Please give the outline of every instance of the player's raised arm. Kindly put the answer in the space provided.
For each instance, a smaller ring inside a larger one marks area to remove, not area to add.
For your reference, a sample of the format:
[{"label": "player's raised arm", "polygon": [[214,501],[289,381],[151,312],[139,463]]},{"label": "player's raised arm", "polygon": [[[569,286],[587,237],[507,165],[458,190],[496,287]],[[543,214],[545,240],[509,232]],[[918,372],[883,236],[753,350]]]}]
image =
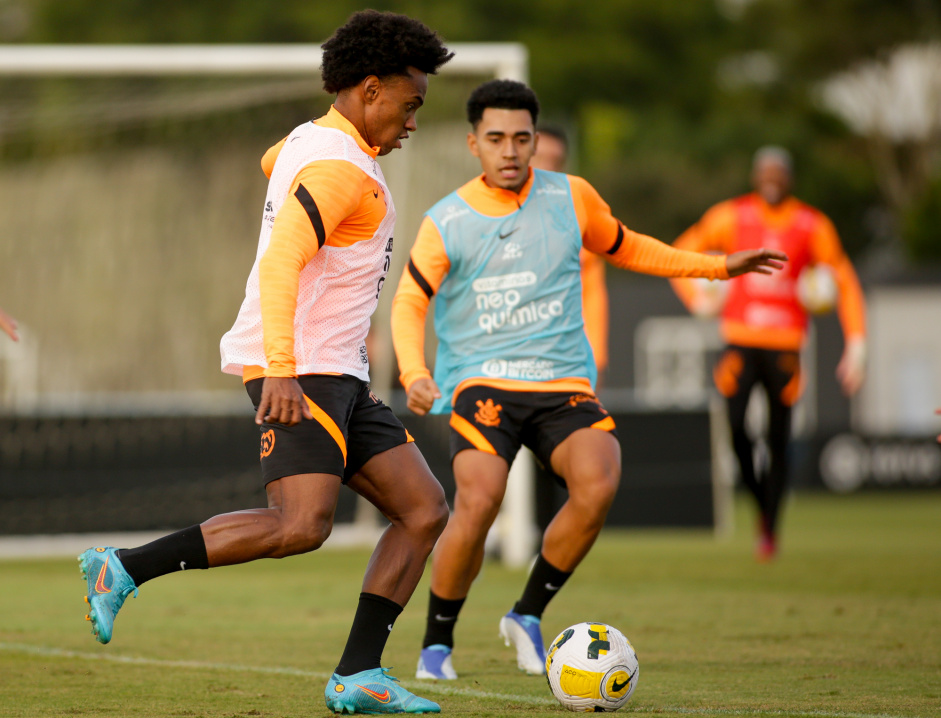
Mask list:
[{"label": "player's raised arm", "polygon": [[753,250],[727,255],[708,255],[672,247],[652,237],[635,232],[627,228],[612,215],[609,207],[591,185],[581,178],[569,177],[576,203],[576,213],[583,228],[583,244],[589,250],[606,257],[611,263],[621,268],[662,277],[702,277],[710,279],[725,279],[749,272],[768,274],[782,267],[787,258],[783,253],[767,249]]}]

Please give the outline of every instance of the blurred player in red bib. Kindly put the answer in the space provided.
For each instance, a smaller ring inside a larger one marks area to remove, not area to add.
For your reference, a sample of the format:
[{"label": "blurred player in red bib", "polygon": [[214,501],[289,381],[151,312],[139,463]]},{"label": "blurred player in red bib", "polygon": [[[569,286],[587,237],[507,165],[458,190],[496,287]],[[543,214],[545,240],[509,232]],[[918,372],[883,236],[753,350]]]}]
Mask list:
[{"label": "blurred player in red bib", "polygon": [[[720,328],[727,347],[713,371],[717,388],[727,400],[733,443],[743,482],[754,497],[759,511],[759,540],[756,551],[758,560],[769,560],[776,555],[779,510],[786,487],[788,467],[787,456],[792,410],[803,388],[799,357],[808,326],[808,309],[800,298],[801,281],[812,266],[825,265],[832,270],[838,294],[838,312],[846,343],[836,374],[847,397],[857,392],[865,376],[865,305],[858,279],[830,220],[821,212],[792,196],[792,161],[789,152],[779,147],[764,147],[756,153],[753,165],[753,193],[719,203],[676,240],[675,247],[696,251],[732,252],[762,246],[786,252],[790,260],[781,272],[765,276],[751,275],[731,280],[721,309],[693,283],[682,279],[671,280],[676,292],[693,314],[708,315],[720,310]],[[768,443],[770,462],[759,472],[755,466],[752,441],[745,429],[745,411],[754,386],[764,386],[770,406]]]}]

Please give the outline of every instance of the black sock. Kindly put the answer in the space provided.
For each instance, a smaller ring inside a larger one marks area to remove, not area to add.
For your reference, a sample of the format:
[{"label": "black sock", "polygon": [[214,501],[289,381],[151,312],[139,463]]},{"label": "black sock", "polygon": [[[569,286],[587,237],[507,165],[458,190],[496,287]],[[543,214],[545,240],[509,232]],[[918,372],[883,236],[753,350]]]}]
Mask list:
[{"label": "black sock", "polygon": [[402,606],[382,596],[364,592],[360,594],[359,602],[347,643],[339,663],[334,672],[341,676],[349,676],[362,671],[380,667],[381,656],[395,620],[403,610]]},{"label": "black sock", "polygon": [[520,600],[514,606],[513,611],[519,614],[535,616],[540,619],[547,605],[571,575],[552,566],[540,553],[534,565]]},{"label": "black sock", "polygon": [[441,598],[430,591],[427,618],[426,631],[423,641],[422,648],[438,644],[453,647],[453,631],[460,611],[466,599],[464,598],[451,600]]},{"label": "black sock", "polygon": [[169,535],[137,548],[131,549],[119,549],[117,555],[125,569],[138,587],[148,580],[176,571],[194,569],[209,569],[205,543],[199,524]]}]

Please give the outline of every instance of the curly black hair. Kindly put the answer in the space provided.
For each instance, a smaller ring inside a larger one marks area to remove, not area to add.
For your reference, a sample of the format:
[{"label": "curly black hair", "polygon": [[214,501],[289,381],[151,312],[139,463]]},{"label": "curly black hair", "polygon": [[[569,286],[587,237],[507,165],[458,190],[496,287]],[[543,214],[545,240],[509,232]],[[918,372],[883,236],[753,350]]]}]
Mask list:
[{"label": "curly black hair", "polygon": [[355,12],[323,45],[322,68],[323,88],[329,93],[336,93],[357,84],[370,75],[381,77],[406,74],[408,66],[429,74],[435,74],[439,68],[453,57],[436,33],[419,21],[400,14],[370,10]]},{"label": "curly black hair", "polygon": [[510,80],[491,80],[477,87],[471,94],[467,103],[467,119],[475,129],[481,120],[485,109],[492,108],[516,110],[520,109],[529,111],[535,125],[539,111],[539,103],[536,95],[533,90],[521,82]]}]

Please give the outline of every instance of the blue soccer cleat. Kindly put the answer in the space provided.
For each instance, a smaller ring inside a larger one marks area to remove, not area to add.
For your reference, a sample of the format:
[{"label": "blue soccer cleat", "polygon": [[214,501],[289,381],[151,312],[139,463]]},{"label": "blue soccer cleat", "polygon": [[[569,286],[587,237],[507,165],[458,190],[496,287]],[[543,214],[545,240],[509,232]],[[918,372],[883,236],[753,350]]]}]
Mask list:
[{"label": "blue soccer cleat", "polygon": [[327,708],[338,714],[440,713],[440,705],[413,694],[398,684],[398,679],[388,674],[387,668],[374,668],[348,676],[340,676],[334,673],[326,686],[325,697]]},{"label": "blue soccer cleat", "polygon": [[458,678],[451,661],[452,648],[442,644],[435,644],[422,649],[417,667],[416,678],[423,679],[453,680]]},{"label": "blue soccer cleat", "polygon": [[500,635],[504,640],[506,646],[515,645],[517,652],[517,662],[519,669],[531,675],[544,675],[546,655],[540,627],[540,620],[534,616],[518,614],[511,610],[500,620],[499,629]]},{"label": "blue soccer cleat", "polygon": [[100,643],[105,644],[109,643],[112,637],[114,620],[128,595],[133,592],[136,598],[138,590],[133,580],[125,570],[116,554],[117,549],[110,547],[97,547],[86,550],[78,556],[82,576],[87,582],[87,593],[85,600],[89,605],[89,612],[86,617],[92,624],[92,632]]}]

